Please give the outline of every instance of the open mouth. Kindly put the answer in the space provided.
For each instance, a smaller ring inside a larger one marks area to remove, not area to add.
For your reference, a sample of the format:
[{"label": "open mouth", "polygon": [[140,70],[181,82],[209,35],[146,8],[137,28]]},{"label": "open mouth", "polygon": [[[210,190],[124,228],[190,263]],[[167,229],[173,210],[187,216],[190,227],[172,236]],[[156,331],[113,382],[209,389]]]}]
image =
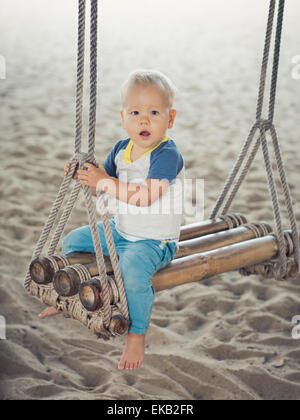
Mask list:
[{"label": "open mouth", "polygon": [[145,130],[143,131],[142,131],[138,134],[141,136],[145,138],[149,137],[151,134],[151,133]]}]

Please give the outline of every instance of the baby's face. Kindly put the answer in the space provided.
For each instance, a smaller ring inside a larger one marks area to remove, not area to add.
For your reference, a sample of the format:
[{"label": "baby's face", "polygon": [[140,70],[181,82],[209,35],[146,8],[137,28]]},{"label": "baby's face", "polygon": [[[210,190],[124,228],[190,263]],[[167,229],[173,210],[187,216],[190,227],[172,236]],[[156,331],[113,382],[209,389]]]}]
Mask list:
[{"label": "baby's face", "polygon": [[144,149],[149,149],[154,147],[162,140],[166,133],[167,129],[172,127],[175,119],[176,113],[174,109],[170,110],[165,97],[157,86],[138,85],[131,89],[127,96],[123,111],[121,111],[122,125],[133,142],[140,147]]}]

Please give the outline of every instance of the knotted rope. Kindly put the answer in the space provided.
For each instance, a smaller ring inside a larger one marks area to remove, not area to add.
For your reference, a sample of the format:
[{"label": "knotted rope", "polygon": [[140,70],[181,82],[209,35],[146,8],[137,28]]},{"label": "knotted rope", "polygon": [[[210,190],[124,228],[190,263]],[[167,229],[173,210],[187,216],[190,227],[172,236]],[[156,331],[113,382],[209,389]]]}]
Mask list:
[{"label": "knotted rope", "polygon": [[[53,204],[47,221],[43,229],[33,254],[32,261],[40,256],[52,230],[77,167],[83,168],[86,161],[96,165],[95,152],[96,113],[97,107],[97,55],[98,33],[98,0],[91,0],[90,53],[90,92],[88,148],[87,154],[81,151],[83,124],[83,100],[85,48],[86,4],[86,0],[79,0],[78,9],[78,37],[77,66],[75,136],[74,156],[71,160],[69,173],[63,180],[56,198]],[[96,259],[102,286],[102,296],[104,305],[101,311],[104,326],[107,330],[110,324],[111,316],[110,293],[108,281],[97,223],[95,206],[90,188],[82,185],[77,181],[69,197],[65,208],[57,224],[55,232],[51,240],[48,250],[48,256],[53,263],[53,256],[69,219],[81,189],[83,190],[87,209],[89,223],[94,244]],[[98,198],[98,203],[103,212],[101,215],[106,236],[113,268],[120,295],[120,304],[123,316],[128,320],[129,316],[126,296],[115,247],[104,201],[104,197],[101,193]],[[31,291],[31,277],[28,269],[25,280],[25,289]],[[81,279],[87,279],[87,274],[79,269]],[[59,268],[54,261],[54,269]]]},{"label": "knotted rope", "polygon": [[[274,217],[276,225],[276,235],[279,245],[279,262],[274,271],[274,278],[281,279],[287,276],[288,262],[285,242],[277,193],[274,180],[274,176],[269,154],[268,146],[266,138],[266,132],[270,131],[278,170],[292,232],[294,262],[299,273],[300,261],[299,236],[290,192],[284,167],[279,144],[275,127],[273,123],[274,115],[278,74],[282,30],[285,0],[279,0],[273,64],[271,82],[268,119],[262,119],[262,115],[269,58],[274,19],[276,4],[276,0],[270,0],[269,12],[262,63],[258,97],[256,113],[256,121],[252,127],[249,135],[231,172],[219,197],[211,215],[211,219],[215,219],[229,192],[233,185],[233,189],[223,208],[221,214],[225,215],[228,211],[253,162],[258,150],[261,145],[267,174],[269,190],[271,197]],[[248,159],[237,181],[236,182],[237,175],[240,170],[252,143],[257,131],[259,131],[259,137],[255,143]]]},{"label": "knotted rope", "polygon": [[53,256],[49,256],[45,258],[53,265],[53,267],[55,272],[59,271],[61,269],[58,264],[57,260],[58,260],[62,263],[63,267],[65,267],[69,265],[69,261],[68,260],[64,255],[60,254],[54,254]]},{"label": "knotted rope", "polygon": [[[279,266],[280,262],[277,260],[271,260],[263,263],[251,265],[251,266],[241,268],[239,271],[241,275],[245,276],[256,275],[260,275],[266,278],[274,278],[276,275],[276,271],[278,271],[280,267]],[[298,268],[293,258],[288,258],[286,271],[285,275],[279,280],[284,280],[289,277],[295,277],[298,273]],[[287,257],[290,257],[294,252],[294,247],[292,237],[290,231],[285,231],[284,234],[285,243],[286,247],[286,251]],[[276,238],[277,243],[279,242],[276,233],[271,234]]]}]

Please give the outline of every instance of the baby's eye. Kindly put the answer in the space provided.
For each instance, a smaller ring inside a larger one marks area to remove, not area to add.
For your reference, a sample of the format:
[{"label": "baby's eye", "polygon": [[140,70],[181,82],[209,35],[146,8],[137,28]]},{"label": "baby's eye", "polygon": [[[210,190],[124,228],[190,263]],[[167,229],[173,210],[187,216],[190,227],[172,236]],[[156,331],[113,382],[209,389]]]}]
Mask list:
[{"label": "baby's eye", "polygon": [[160,113],[158,111],[154,110],[150,112],[152,113],[150,114],[154,115],[158,115]]},{"label": "baby's eye", "polygon": [[131,115],[139,115],[139,112],[137,111],[133,111],[132,110]]}]

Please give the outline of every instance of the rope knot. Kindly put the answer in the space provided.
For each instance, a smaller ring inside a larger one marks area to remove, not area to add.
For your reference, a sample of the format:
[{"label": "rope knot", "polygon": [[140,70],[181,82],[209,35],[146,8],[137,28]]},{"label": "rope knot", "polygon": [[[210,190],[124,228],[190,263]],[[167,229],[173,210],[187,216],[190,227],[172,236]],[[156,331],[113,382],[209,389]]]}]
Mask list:
[{"label": "rope knot", "polygon": [[256,122],[256,127],[265,132],[269,130],[270,130],[273,125],[272,121],[271,121],[268,119],[258,119]]},{"label": "rope knot", "polygon": [[76,152],[73,156],[71,162],[73,165],[74,163],[76,168],[77,163],[80,169],[83,169],[84,166],[82,165],[87,162],[97,166],[96,160],[94,154],[92,153],[80,152]]}]

